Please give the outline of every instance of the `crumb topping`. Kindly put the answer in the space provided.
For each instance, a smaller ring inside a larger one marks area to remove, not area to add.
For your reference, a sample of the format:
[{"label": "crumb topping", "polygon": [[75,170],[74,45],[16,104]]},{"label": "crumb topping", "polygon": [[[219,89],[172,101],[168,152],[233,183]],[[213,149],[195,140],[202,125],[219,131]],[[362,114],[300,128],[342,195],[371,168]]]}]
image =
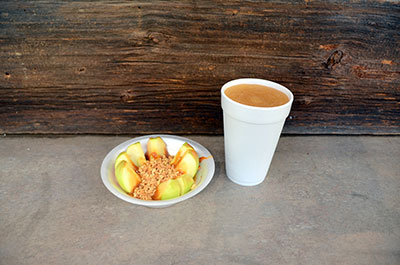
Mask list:
[{"label": "crumb topping", "polygon": [[166,156],[155,159],[148,160],[141,166],[138,168],[137,172],[141,178],[141,182],[138,186],[134,191],[132,195],[133,197],[144,200],[151,200],[159,184],[170,179],[175,178],[182,174],[172,166],[171,163],[173,156],[165,157]]}]

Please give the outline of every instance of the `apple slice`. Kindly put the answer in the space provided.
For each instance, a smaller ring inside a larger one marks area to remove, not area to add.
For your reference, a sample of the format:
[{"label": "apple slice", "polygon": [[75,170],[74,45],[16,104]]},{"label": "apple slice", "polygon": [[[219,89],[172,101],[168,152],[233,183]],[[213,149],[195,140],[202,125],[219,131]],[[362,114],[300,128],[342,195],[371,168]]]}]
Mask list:
[{"label": "apple slice", "polygon": [[136,166],[137,167],[139,167],[146,162],[146,159],[140,142],[135,142],[137,143],[131,144],[132,145],[128,146],[127,151],[126,151],[131,160]]},{"label": "apple slice", "polygon": [[181,192],[181,187],[177,179],[171,179],[164,182],[160,183],[156,190],[155,194],[152,196],[153,200],[166,200],[174,198],[180,196]]},{"label": "apple slice", "polygon": [[132,193],[134,189],[138,186],[141,181],[141,180],[140,176],[136,173],[133,167],[126,161],[122,160],[123,161],[120,161],[116,168],[115,172],[116,178],[118,183],[124,191],[130,194]]},{"label": "apple slice", "polygon": [[193,184],[194,184],[194,179],[189,176],[185,174],[175,179],[171,179],[161,183],[157,188],[155,193],[152,198],[154,199],[152,200],[163,200],[172,199],[185,194],[190,191]]},{"label": "apple slice", "polygon": [[172,165],[175,166],[177,165],[187,150],[194,150],[194,149],[191,145],[186,142],[180,147],[180,148],[171,162]]},{"label": "apple slice", "polygon": [[147,143],[147,152],[146,154],[148,159],[150,160],[159,158],[165,156],[169,155],[168,154],[167,148],[165,143],[162,139],[161,137],[156,137],[154,138],[150,138]]},{"label": "apple slice", "polygon": [[115,166],[114,168],[116,169],[118,165],[121,161],[125,161],[130,165],[131,165],[136,171],[137,167],[131,160],[129,156],[126,151],[124,151],[120,153],[117,157],[115,161]]},{"label": "apple slice", "polygon": [[188,175],[185,174],[175,179],[179,182],[179,183],[181,190],[181,194],[179,195],[183,195],[190,191],[192,186],[193,186],[194,182],[193,178]]},{"label": "apple slice", "polygon": [[187,150],[178,163],[175,168],[181,172],[193,178],[198,170],[199,166],[199,158],[197,154],[194,150]]}]

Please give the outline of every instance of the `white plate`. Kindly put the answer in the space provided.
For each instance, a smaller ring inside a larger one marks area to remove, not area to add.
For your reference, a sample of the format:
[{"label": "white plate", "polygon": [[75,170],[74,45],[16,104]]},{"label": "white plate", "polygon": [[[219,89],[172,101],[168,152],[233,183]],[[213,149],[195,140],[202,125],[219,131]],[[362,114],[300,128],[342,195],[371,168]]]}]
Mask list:
[{"label": "white plate", "polygon": [[[146,135],[129,140],[122,143],[111,150],[104,159],[101,166],[101,177],[104,184],[109,191],[119,198],[133,204],[157,208],[166,207],[181,202],[194,196],[203,190],[209,183],[214,175],[215,167],[215,162],[209,151],[202,145],[192,140],[182,137],[172,135]],[[150,137],[157,137],[160,136],[166,144],[169,154],[175,155],[184,142],[188,142],[193,147],[200,157],[207,157],[207,159],[202,160],[200,163],[200,167],[196,175],[196,188],[195,188],[184,195],[170,200],[161,200],[147,201],[134,198],[125,193],[119,186],[116,180],[114,169],[115,158],[122,152],[125,151],[128,146],[136,142],[140,142],[143,148],[144,152],[146,152],[146,146],[147,142]]]}]

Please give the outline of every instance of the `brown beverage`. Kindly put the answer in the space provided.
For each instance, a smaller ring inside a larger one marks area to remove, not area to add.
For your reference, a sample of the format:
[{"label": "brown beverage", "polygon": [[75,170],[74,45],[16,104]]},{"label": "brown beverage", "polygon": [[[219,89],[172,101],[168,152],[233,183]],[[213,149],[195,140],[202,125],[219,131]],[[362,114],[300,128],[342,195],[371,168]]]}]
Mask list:
[{"label": "brown beverage", "polygon": [[225,94],[231,99],[242,104],[251,106],[260,107],[273,107],[283,105],[289,101],[288,96],[284,93],[276,89],[269,87],[261,85],[255,84],[240,84],[229,87],[225,90]]}]

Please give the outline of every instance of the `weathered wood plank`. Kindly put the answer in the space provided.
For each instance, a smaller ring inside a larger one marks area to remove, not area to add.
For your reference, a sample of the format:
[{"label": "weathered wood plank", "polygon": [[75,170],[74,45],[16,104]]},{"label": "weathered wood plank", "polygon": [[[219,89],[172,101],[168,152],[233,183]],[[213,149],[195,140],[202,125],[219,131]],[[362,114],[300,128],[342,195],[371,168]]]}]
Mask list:
[{"label": "weathered wood plank", "polygon": [[278,81],[293,91],[296,99],[284,130],[290,134],[400,134],[400,3],[393,1],[365,1],[358,3],[343,1],[293,1],[289,4],[285,1],[178,1],[174,2],[152,1],[143,2],[133,1],[2,1],[0,9],[0,73],[4,74],[0,81],[0,133],[43,133],[66,134],[85,133],[108,134],[135,134],[161,132],[178,133],[222,134],[222,115],[220,107],[219,90],[222,84],[232,79],[243,77],[257,77]]}]

